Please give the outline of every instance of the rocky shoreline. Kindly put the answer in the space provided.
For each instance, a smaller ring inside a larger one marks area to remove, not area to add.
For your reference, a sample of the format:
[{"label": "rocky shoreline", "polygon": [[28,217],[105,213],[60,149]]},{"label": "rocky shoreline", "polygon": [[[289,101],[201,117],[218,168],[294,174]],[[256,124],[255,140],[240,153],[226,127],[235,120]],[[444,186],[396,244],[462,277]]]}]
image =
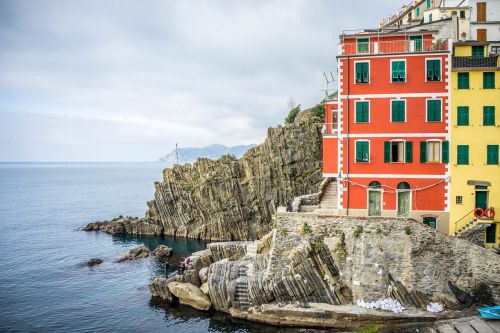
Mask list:
[{"label": "rocky shoreline", "polygon": [[[278,213],[275,229],[256,242],[222,242],[209,244],[206,250],[192,254],[193,263],[184,275],[173,275],[168,278],[158,276],[149,286],[153,298],[167,304],[177,302],[202,310],[210,309],[227,313],[232,317],[281,326],[336,327],[356,327],[374,324],[432,321],[466,315],[473,304],[500,299],[500,257],[490,251],[454,237],[440,233],[413,220],[374,218],[364,219],[301,213]],[[359,301],[375,301],[389,297],[406,309],[400,313],[361,307]],[[437,313],[428,311],[431,304],[443,306],[445,311]],[[475,292],[482,288],[490,294],[483,297]],[[304,232],[303,223],[308,223],[308,231]]]}]

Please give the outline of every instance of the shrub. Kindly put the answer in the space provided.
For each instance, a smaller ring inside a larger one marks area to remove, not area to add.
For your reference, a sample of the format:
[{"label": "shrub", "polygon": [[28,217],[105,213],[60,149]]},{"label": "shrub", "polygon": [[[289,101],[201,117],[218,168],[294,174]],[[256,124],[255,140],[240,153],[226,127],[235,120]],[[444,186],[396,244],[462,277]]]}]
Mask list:
[{"label": "shrub", "polygon": [[410,227],[411,226],[407,226],[406,225],[405,230],[406,235],[411,235],[412,231]]},{"label": "shrub", "polygon": [[358,225],[354,231],[354,237],[357,238],[363,233],[363,226],[359,225],[359,227]]},{"label": "shrub", "polygon": [[306,223],[303,223],[301,230],[302,233],[304,234],[308,234],[312,232],[312,228]]},{"label": "shrub", "polygon": [[301,111],[300,106],[299,104],[298,106],[290,110],[288,115],[285,119],[285,123],[288,124],[292,124],[297,116],[300,112]]}]

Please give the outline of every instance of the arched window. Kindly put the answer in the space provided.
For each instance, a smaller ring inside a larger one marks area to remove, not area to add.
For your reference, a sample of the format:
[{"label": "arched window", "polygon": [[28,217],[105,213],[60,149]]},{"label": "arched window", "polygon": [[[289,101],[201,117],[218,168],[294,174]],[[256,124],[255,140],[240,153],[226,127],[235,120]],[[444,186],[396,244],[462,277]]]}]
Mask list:
[{"label": "arched window", "polygon": [[401,182],[397,185],[397,189],[402,190],[408,190],[410,189],[410,185],[406,182]]},{"label": "arched window", "polygon": [[368,187],[371,189],[381,189],[381,185],[380,182],[376,181],[373,181],[369,183]]}]

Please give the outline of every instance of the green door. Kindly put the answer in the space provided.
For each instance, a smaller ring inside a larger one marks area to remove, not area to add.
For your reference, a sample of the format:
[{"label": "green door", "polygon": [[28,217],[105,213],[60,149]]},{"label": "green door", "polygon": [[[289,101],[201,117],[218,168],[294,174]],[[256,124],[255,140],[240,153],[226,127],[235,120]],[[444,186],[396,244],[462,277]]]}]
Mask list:
[{"label": "green door", "polygon": [[381,216],[381,191],[369,191],[369,200],[368,215],[371,216]]},{"label": "green door", "polygon": [[430,227],[435,229],[436,227],[436,217],[424,217],[422,222]]},{"label": "green door", "polygon": [[410,191],[399,191],[397,192],[398,202],[398,208],[397,213],[399,217],[408,217],[410,212]]},{"label": "green door", "polygon": [[481,208],[484,210],[488,209],[487,208],[487,202],[488,192],[486,191],[476,191],[475,194],[475,207],[477,208]]},{"label": "green door", "polygon": [[414,51],[417,52],[421,52],[422,50],[422,36],[410,36],[410,41],[414,41]]}]

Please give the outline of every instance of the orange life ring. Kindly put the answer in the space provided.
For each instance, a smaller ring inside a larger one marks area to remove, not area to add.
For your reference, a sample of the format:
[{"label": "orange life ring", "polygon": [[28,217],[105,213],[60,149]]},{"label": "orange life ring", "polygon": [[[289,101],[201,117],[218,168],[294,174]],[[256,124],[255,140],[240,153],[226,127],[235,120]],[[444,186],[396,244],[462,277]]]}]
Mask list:
[{"label": "orange life ring", "polygon": [[495,211],[493,207],[489,207],[491,208],[486,209],[484,213],[484,216],[488,218],[493,219],[495,216]]},{"label": "orange life ring", "polygon": [[474,212],[474,216],[477,218],[479,218],[483,217],[485,212],[482,208],[478,207],[479,208],[475,208]]}]

